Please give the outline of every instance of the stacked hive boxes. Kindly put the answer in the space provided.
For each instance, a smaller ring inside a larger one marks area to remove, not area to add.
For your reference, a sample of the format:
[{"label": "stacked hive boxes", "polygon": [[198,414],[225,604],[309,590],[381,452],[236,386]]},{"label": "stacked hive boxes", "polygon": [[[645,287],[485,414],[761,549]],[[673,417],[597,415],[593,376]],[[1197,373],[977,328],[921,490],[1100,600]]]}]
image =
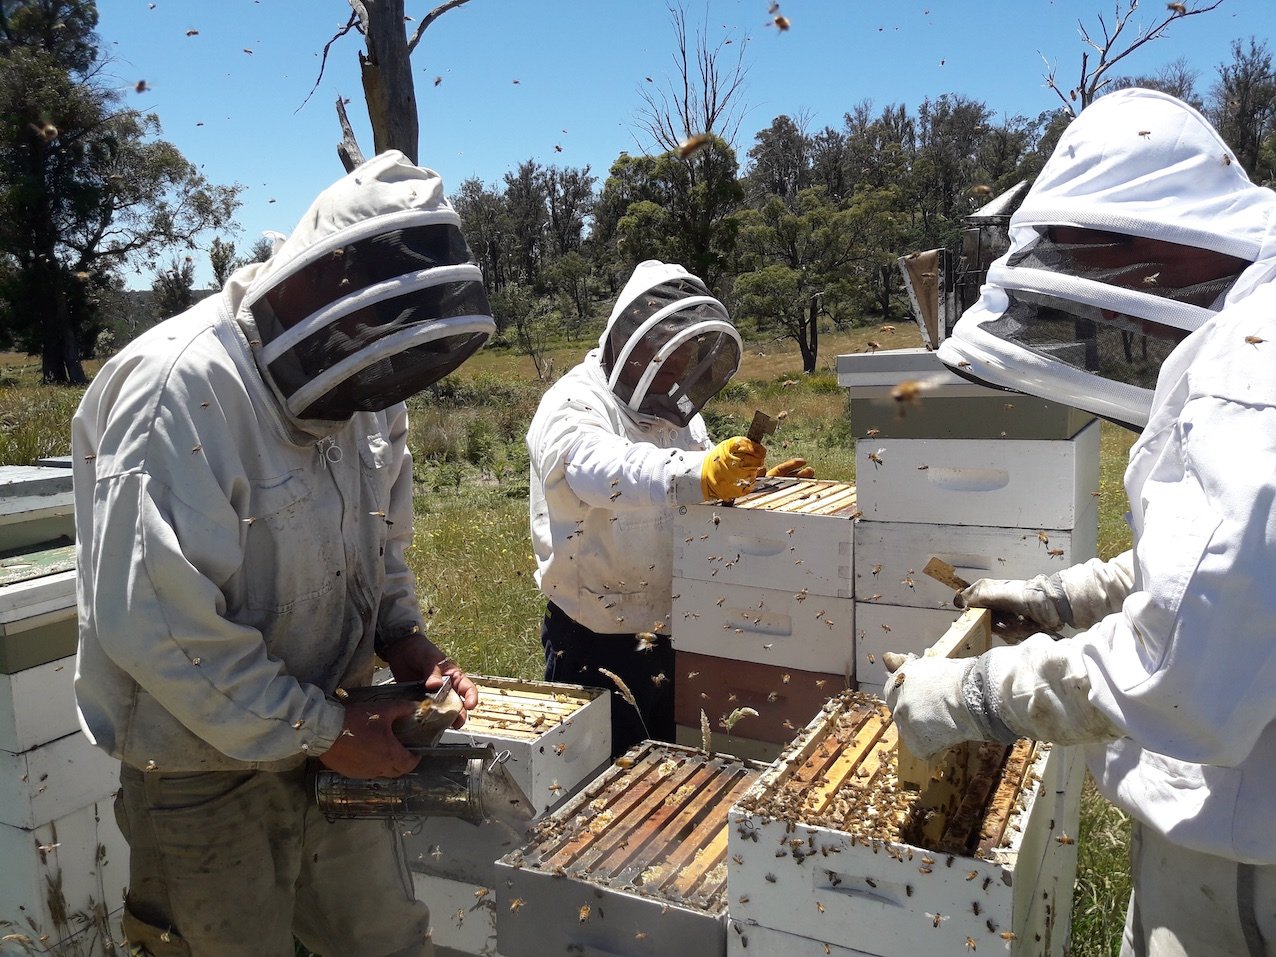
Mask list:
[{"label": "stacked hive boxes", "polygon": [[26,934],[54,952],[104,953],[111,916],[120,906],[127,877],[127,853],[113,815],[112,796],[117,786],[117,765],[79,731],[73,695],[76,641],[75,560],[71,474],[63,468],[0,468],[0,862],[0,921],[5,933]]},{"label": "stacked hive boxes", "polygon": [[880,658],[884,650],[919,653],[953,621],[952,590],[921,573],[929,558],[936,557],[955,567],[958,575],[970,582],[983,577],[1014,579],[1049,573],[1095,556],[1097,543],[1099,424],[1093,416],[1062,405],[979,387],[944,369],[935,354],[921,349],[838,356],[838,382],[850,390],[852,423],[857,439],[856,470],[861,519],[855,529],[856,677],[862,688],[878,690],[886,674]]},{"label": "stacked hive boxes", "polygon": [[[504,765],[540,814],[558,805],[594,778],[608,764],[611,748],[609,700],[605,691],[573,685],[475,675],[481,703],[462,729],[445,731],[441,744],[491,744],[498,753],[509,752]],[[496,885],[495,860],[522,844],[526,836],[497,821],[474,825],[455,817],[431,817],[407,831],[405,842],[417,896],[431,907],[432,938],[439,956],[496,954],[496,908],[509,899],[506,887]]]},{"label": "stacked hive boxes", "polygon": [[[826,698],[849,685],[854,670],[853,520],[857,513],[855,487],[838,482],[769,478],[731,505],[709,503],[681,508],[675,522],[672,633],[677,659],[675,698],[680,743],[702,744],[701,711],[715,736],[714,747],[750,757],[770,758],[810,719]],[[758,712],[731,722],[731,715],[743,707]]]}]

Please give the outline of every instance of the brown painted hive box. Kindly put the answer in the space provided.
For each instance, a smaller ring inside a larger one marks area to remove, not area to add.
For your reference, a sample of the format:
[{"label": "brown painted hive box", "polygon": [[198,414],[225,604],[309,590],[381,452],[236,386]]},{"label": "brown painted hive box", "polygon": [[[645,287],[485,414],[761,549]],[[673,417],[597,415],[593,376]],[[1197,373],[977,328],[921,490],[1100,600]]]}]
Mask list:
[{"label": "brown painted hive box", "polygon": [[884,702],[866,692],[849,692],[833,700],[730,811],[728,871],[729,914],[735,934],[746,936],[754,926],[879,957],[981,953],[1062,955],[1069,926],[1083,764],[1074,749],[1053,748],[1024,740],[1009,748],[997,744],[969,748],[969,780],[944,803],[922,811],[916,792],[905,790],[897,778],[896,732]]},{"label": "brown painted hive box", "polygon": [[540,957],[547,954],[652,955],[689,954],[704,957],[726,954],[727,810],[757,778],[764,766],[729,756],[649,741],[634,747],[586,789],[542,822],[533,840],[500,860],[497,866],[497,919],[499,952],[507,957]]}]

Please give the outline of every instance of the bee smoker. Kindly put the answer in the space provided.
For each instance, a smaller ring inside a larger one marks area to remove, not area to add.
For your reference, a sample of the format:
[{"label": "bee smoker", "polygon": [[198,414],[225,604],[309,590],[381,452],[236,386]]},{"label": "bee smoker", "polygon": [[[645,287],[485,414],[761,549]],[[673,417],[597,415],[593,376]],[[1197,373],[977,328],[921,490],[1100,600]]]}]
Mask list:
[{"label": "bee smoker", "polygon": [[352,779],[326,769],[315,773],[314,792],[318,807],[330,819],[387,819],[408,820],[442,816],[457,817],[476,825],[493,820],[515,827],[528,824],[534,816],[534,807],[505,767],[509,751],[496,752],[491,744],[480,747],[465,745],[446,745],[409,749],[422,757],[416,769],[401,777],[392,779]]},{"label": "bee smoker", "polygon": [[323,768],[314,772],[313,785],[316,803],[328,819],[417,820],[430,817],[457,817],[476,825],[493,820],[517,829],[528,824],[535,816],[534,806],[505,766],[511,752],[496,752],[493,746],[441,745],[436,742],[461,709],[449,678],[440,689],[430,693],[421,682],[382,685],[348,690],[346,697],[354,701],[371,701],[407,698],[421,703],[416,716],[401,725],[396,721],[395,733],[408,749],[422,758],[414,770],[398,778],[353,779]]}]

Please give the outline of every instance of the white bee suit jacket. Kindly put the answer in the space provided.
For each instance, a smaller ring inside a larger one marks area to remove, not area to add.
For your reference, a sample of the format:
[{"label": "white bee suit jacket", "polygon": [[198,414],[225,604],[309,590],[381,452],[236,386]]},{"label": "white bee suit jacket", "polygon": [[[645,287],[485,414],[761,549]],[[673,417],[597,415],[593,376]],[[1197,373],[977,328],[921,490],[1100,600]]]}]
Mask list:
[{"label": "white bee suit jacket", "polygon": [[711,446],[702,417],[697,415],[682,429],[660,418],[631,412],[610,390],[596,350],[547,390],[528,431],[531,478],[531,530],[537,566],[536,579],[541,591],[574,621],[597,633],[618,634],[653,630],[656,622],[668,623],[672,605],[672,532],[674,508],[680,503],[701,501],[700,472],[705,453]]},{"label": "white bee suit jacket", "polygon": [[[80,630],[76,693],[82,727],[97,744],[133,767],[177,771],[292,767],[327,750],[341,732],[344,714],[337,689],[371,683],[375,638],[391,641],[421,627],[413,577],[403,558],[412,533],[412,474],[404,403],[324,421],[297,418],[262,370],[269,362],[252,306],[307,261],[341,262],[366,237],[451,218],[436,175],[387,152],[323,192],[299,227],[268,262],[239,269],[220,293],[145,333],[104,366],[89,388],[73,421]],[[350,312],[367,335],[353,359],[404,358],[400,340],[375,337],[377,314]],[[401,282],[381,282],[392,293],[428,287],[430,269],[420,269]],[[482,322],[467,314],[457,322],[467,330]]]},{"label": "white bee suit jacket", "polygon": [[996,712],[1015,732],[1069,743],[1111,735],[1114,740],[1088,748],[1088,763],[1102,793],[1176,845],[1248,863],[1276,864],[1276,639],[1276,282],[1271,281],[1276,252],[1274,227],[1258,264],[1234,295],[1249,293],[1180,344],[1161,371],[1148,426],[1132,449],[1125,481],[1134,540],[1135,581],[1121,611],[1071,639],[1054,642],[1044,636],[989,653],[988,676]]}]

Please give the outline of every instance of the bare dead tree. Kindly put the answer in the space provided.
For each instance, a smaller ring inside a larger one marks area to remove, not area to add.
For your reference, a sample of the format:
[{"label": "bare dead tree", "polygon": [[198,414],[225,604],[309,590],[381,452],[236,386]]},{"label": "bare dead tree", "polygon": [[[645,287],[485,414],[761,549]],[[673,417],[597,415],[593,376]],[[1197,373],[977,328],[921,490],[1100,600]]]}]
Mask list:
[{"label": "bare dead tree", "polygon": [[[377,153],[390,149],[399,149],[414,162],[418,162],[419,122],[411,65],[411,56],[428,27],[446,12],[464,5],[469,0],[447,0],[430,11],[409,35],[404,25],[411,20],[405,15],[405,0],[348,0],[352,12],[348,21],[324,47],[316,89],[322,77],[329,51],[334,43],[353,29],[364,37],[365,50],[359,53],[361,80]],[[344,134],[337,153],[348,172],[362,161],[362,153],[344,110],[344,101],[339,97],[337,102],[338,120]]]},{"label": "bare dead tree", "polygon": [[[703,27],[697,31],[693,49],[688,35],[686,7],[680,3],[668,7],[675,31],[677,47],[673,56],[675,76],[659,85],[649,76],[639,91],[643,104],[638,113],[638,125],[662,151],[674,150],[692,134],[715,134],[735,148],[744,110],[740,100],[748,71],[744,61],[747,38],[737,42],[727,38],[710,47]],[[728,47],[735,45],[735,58],[730,57]]]},{"label": "bare dead tree", "polygon": [[[1122,47],[1123,36],[1139,6],[1139,0],[1117,0],[1114,7],[1114,19],[1111,29],[1102,14],[1098,16],[1101,39],[1094,37],[1082,22],[1078,21],[1079,34],[1083,44],[1090,48],[1082,53],[1078,83],[1065,92],[1057,79],[1057,66],[1042,56],[1047,68],[1046,86],[1055,92],[1070,115],[1074,116],[1097,98],[1110,84],[1113,78],[1107,76],[1112,67],[1149,42],[1164,37],[1170,24],[1188,17],[1210,12],[1220,6],[1224,0],[1193,6],[1179,2],[1166,3],[1167,14],[1152,26],[1140,25],[1132,38]],[[1097,61],[1091,64],[1091,52],[1097,54]]]}]

